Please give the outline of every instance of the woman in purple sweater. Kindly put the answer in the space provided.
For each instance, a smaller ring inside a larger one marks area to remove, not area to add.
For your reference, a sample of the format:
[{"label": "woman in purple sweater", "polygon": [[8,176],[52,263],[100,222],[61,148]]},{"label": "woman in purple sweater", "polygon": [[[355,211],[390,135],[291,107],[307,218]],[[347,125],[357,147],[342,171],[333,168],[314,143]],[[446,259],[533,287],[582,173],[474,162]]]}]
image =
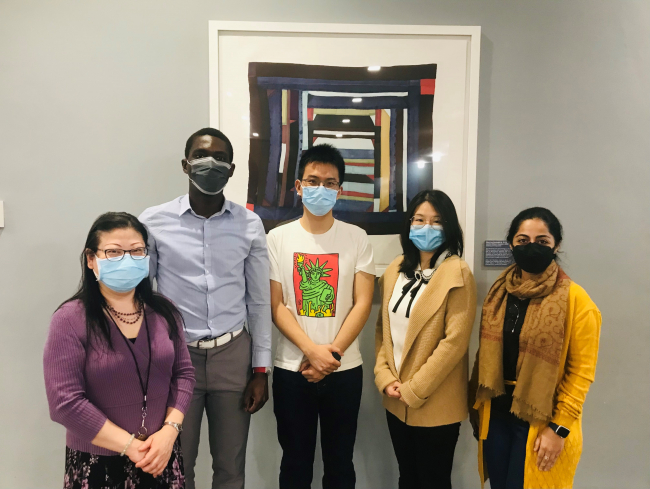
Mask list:
[{"label": "woman in purple sweater", "polygon": [[153,291],[148,276],[147,229],[133,216],[126,213],[105,213],[91,227],[82,256],[82,278],[79,291],[53,314],[44,354],[45,382],[51,418],[67,428],[67,444],[64,489],[115,489],[119,488],[156,489],[181,489],[185,487],[181,451],[177,438],[182,428],[182,420],[191,400],[194,384],[194,372],[184,339],[180,314],[170,301]]}]

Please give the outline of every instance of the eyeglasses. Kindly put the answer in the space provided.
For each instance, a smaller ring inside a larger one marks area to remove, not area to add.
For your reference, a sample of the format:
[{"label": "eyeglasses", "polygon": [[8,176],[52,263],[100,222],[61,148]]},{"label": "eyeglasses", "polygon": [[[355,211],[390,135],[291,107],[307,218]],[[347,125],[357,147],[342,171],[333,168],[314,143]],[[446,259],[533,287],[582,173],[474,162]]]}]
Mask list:
[{"label": "eyeglasses", "polygon": [[512,302],[508,308],[508,314],[507,321],[512,323],[512,328],[511,333],[515,332],[516,327],[520,314],[520,309],[516,302]]},{"label": "eyeglasses", "polygon": [[110,261],[118,261],[122,260],[127,253],[135,260],[141,260],[148,256],[148,249],[145,247],[141,247],[130,250],[112,249],[98,249],[98,251],[102,251],[105,255],[106,259]]},{"label": "eyeglasses", "polygon": [[423,228],[427,224],[432,226],[437,225],[443,225],[443,220],[439,217],[434,217],[430,219],[427,219],[421,216],[415,216],[410,219],[411,224],[414,228],[419,229]]},{"label": "eyeglasses", "polygon": [[329,180],[322,182],[317,179],[313,178],[301,180],[304,186],[311,187],[316,187],[322,185],[326,188],[333,190],[338,190],[340,187],[340,182],[333,180]]}]

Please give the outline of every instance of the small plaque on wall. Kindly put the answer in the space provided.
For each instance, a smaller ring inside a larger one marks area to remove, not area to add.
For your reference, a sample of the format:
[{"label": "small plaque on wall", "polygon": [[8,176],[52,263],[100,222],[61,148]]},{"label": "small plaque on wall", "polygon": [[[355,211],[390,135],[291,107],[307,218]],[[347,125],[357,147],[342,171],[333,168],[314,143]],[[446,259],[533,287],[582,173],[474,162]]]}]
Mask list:
[{"label": "small plaque on wall", "polygon": [[484,244],[484,266],[489,267],[509,267],[514,261],[510,247],[508,242],[504,240],[487,240]]}]

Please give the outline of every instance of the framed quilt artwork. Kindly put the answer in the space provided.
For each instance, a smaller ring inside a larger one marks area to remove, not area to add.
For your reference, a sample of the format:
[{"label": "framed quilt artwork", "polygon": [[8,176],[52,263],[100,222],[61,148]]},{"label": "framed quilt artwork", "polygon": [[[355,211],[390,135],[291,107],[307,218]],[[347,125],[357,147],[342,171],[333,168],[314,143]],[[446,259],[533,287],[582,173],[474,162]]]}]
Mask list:
[{"label": "framed quilt artwork", "polygon": [[251,62],[248,71],[250,98],[250,122],[251,128],[247,206],[263,218],[267,230],[302,213],[300,200],[295,190],[299,160],[303,152],[317,144],[328,143],[340,149],[346,164],[346,175],[341,197],[333,210],[336,218],[360,226],[373,235],[391,235],[403,221],[407,202],[422,189],[431,188],[432,165],[417,166],[419,161],[431,158],[432,136],[432,114],[435,86],[436,64],[384,67],[378,72],[368,71],[367,67],[341,67]]},{"label": "framed quilt artwork", "polygon": [[[302,214],[302,204],[295,188],[299,161],[303,152],[316,144],[329,143],[341,151],[347,168],[341,196],[334,208],[335,218],[365,228],[372,243],[379,275],[401,250],[398,237],[409,201],[421,190],[436,188],[445,191],[453,200],[466,236],[465,260],[473,267],[474,209],[480,27],[404,26],[224,22],[212,21],[210,25],[210,125],[224,131],[233,142],[236,170],[226,190],[226,197],[260,215],[267,231]],[[335,273],[335,259],[303,256],[305,267],[328,268],[317,286],[330,291],[326,274]],[[319,300],[303,302],[305,314],[335,314],[335,305],[317,294]]]}]

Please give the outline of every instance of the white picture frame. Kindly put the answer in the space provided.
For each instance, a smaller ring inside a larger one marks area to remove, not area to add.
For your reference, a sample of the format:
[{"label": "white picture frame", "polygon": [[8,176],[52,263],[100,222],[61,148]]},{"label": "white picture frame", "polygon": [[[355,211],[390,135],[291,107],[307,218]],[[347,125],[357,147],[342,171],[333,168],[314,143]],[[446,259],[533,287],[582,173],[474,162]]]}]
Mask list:
[{"label": "white picture frame", "polygon": [[[433,160],[434,187],[445,191],[454,201],[465,237],[464,259],[473,269],[475,254],[475,205],[480,51],[481,26],[448,26],[294,23],[209,21],[209,103],[210,125],[225,132],[232,141],[235,155],[236,170],[226,191],[228,198],[241,205],[246,205],[248,178],[248,158],[250,129],[246,117],[248,105],[248,72],[245,68],[249,62],[297,63],[330,66],[391,66],[421,63],[436,63],[438,67],[433,115],[434,139],[432,155],[438,154],[438,161]],[[382,274],[387,266],[401,251],[398,235],[374,235],[369,237],[374,249],[378,277]]]}]

